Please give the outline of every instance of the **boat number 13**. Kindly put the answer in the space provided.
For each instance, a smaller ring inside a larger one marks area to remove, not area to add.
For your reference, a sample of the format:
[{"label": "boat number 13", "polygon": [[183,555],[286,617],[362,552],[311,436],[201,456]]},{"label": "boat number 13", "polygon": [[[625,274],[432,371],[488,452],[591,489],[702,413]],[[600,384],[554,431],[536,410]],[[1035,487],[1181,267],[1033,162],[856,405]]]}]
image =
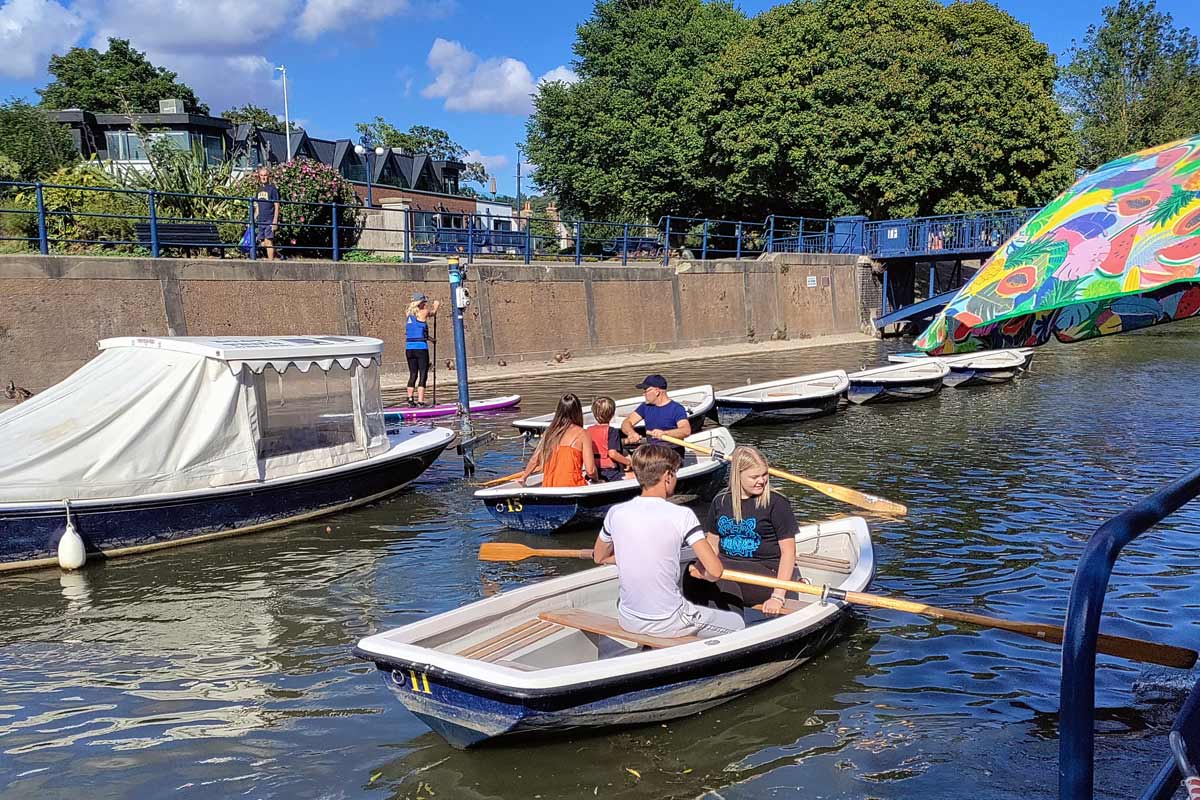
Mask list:
[{"label": "boat number 13", "polygon": [[404,686],[417,693],[426,694],[431,694],[430,684],[426,674],[423,672],[418,672],[411,669],[407,671],[407,680],[402,671],[397,670],[393,672],[393,682],[400,686]]},{"label": "boat number 13", "polygon": [[523,505],[520,500],[514,500],[510,498],[502,502],[496,504],[496,511],[500,513],[508,512],[513,513],[521,512],[523,509]]}]

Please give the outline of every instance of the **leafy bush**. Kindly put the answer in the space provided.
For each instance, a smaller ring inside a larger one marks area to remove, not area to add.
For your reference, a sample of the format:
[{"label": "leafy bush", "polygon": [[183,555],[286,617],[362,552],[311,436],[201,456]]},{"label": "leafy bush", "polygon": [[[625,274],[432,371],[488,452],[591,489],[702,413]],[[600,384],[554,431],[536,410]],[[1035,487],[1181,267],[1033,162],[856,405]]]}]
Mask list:
[{"label": "leafy bush", "polygon": [[[359,201],[350,183],[333,167],[304,158],[270,168],[270,178],[280,192],[280,226],[274,243],[288,255],[307,255],[327,259],[332,257],[332,203],[339,204],[338,228],[339,248],[348,251],[356,244],[360,231],[357,216]],[[256,175],[250,174],[237,182],[232,193],[240,197],[253,197],[259,189]]]},{"label": "leafy bush", "polygon": [[[61,168],[46,177],[43,198],[46,214],[47,235],[52,248],[74,252],[102,250],[134,251],[135,223],[148,216],[148,203],[145,194],[116,191],[122,188],[117,178],[94,164],[80,163],[73,166]],[[32,210],[37,208],[35,190],[29,189],[18,193],[13,204],[17,208]],[[36,216],[25,214],[20,216],[27,236],[36,236]],[[65,185],[78,188],[56,188]]]}]

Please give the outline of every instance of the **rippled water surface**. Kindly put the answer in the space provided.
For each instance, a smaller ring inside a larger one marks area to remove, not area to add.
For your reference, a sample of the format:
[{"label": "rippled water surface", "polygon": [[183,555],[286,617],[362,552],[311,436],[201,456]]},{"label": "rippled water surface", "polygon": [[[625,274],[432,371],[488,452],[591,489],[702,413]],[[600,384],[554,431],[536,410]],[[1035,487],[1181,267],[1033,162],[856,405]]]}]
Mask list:
[{"label": "rippled water surface", "polygon": [[[702,715],[664,725],[469,752],[454,751],[392,700],[370,665],[353,659],[349,650],[360,637],[582,565],[572,562],[479,563],[474,556],[481,541],[536,541],[497,527],[472,499],[457,458],[447,454],[406,492],[380,505],[293,528],[90,566],[78,576],[44,572],[0,578],[0,797],[226,797],[567,798],[571,797],[854,798],[1050,797],[1056,792],[1058,648],[1006,633],[942,624],[893,612],[864,611],[846,639],[787,678]],[[903,521],[871,520],[879,564],[874,590],[1005,617],[1060,621],[1082,541],[1101,521],[1195,464],[1198,434],[1195,365],[1200,354],[1200,327],[1181,324],[1141,334],[1038,350],[1031,375],[1002,387],[943,392],[932,400],[884,407],[856,407],[806,425],[752,429],[737,436],[764,449],[777,466],[906,502],[911,512]],[[1200,506],[1185,509],[1126,550],[1108,595],[1105,631],[1187,645],[1197,642]],[[1166,754],[1128,690],[1140,667],[1104,658],[1097,693],[1105,725],[1097,785],[1103,796],[1128,796]],[[888,342],[663,366],[674,386],[711,382],[719,387],[832,368],[874,365],[903,343]],[[476,397],[520,391],[525,415],[549,410],[560,390],[630,396],[640,373],[626,369],[476,387]],[[789,484],[781,487],[804,520],[848,514],[848,508]],[[517,469],[522,443],[508,438],[483,457],[483,469],[499,475]],[[555,546],[588,546],[593,529],[562,535]],[[507,437],[512,415],[483,422]]]}]

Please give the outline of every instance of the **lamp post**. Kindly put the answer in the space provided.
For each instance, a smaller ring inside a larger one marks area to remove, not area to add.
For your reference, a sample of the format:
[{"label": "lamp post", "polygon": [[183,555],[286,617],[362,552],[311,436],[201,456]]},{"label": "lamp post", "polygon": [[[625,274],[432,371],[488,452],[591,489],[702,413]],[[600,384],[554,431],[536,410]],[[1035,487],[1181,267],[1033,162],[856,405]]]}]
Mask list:
[{"label": "lamp post", "polygon": [[372,184],[373,164],[370,157],[372,153],[377,157],[381,157],[387,152],[384,148],[380,146],[375,147],[373,151],[360,144],[355,146],[354,150],[357,155],[364,157],[366,164],[367,202],[366,203],[367,207],[373,206],[372,197]]},{"label": "lamp post", "polygon": [[285,137],[287,152],[287,156],[286,160],[290,162],[292,158],[292,153],[290,133],[290,122],[287,87],[287,73],[286,66],[281,65],[275,68],[282,73],[282,81],[285,123]]}]

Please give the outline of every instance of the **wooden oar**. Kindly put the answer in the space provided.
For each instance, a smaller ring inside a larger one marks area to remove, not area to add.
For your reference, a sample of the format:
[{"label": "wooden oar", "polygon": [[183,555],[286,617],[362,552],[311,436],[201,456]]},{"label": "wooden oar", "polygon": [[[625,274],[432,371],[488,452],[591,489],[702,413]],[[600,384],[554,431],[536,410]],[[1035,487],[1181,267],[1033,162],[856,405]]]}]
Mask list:
[{"label": "wooden oar", "polygon": [[[843,486],[808,479],[786,471],[771,467],[767,470],[770,475],[807,486],[829,496],[855,506],[879,513],[900,516],[907,514],[907,506]],[[728,460],[728,456],[703,446],[689,442],[667,435],[661,435],[661,440],[690,449],[705,455],[715,455],[724,460]]]},{"label": "wooden oar", "polygon": [[520,477],[523,473],[523,471],[518,471],[509,475],[499,477],[480,484],[478,485],[484,488],[494,486],[511,481]]},{"label": "wooden oar", "polygon": [[[1063,628],[1054,625],[1006,620],[977,614],[930,606],[916,601],[816,586],[733,570],[725,570],[722,579],[770,588],[780,588],[802,594],[822,596],[859,605],[904,611],[936,618],[957,621],[1004,630],[1059,644],[1063,641]],[[1133,660],[1189,670],[1196,662],[1198,653],[1194,650],[1137,639],[1100,634],[1097,641],[1098,652]]]},{"label": "wooden oar", "polygon": [[485,561],[520,561],[534,556],[550,557],[577,558],[591,560],[594,552],[590,549],[575,550],[571,549],[537,549],[514,543],[485,543],[480,546],[479,559]]}]

